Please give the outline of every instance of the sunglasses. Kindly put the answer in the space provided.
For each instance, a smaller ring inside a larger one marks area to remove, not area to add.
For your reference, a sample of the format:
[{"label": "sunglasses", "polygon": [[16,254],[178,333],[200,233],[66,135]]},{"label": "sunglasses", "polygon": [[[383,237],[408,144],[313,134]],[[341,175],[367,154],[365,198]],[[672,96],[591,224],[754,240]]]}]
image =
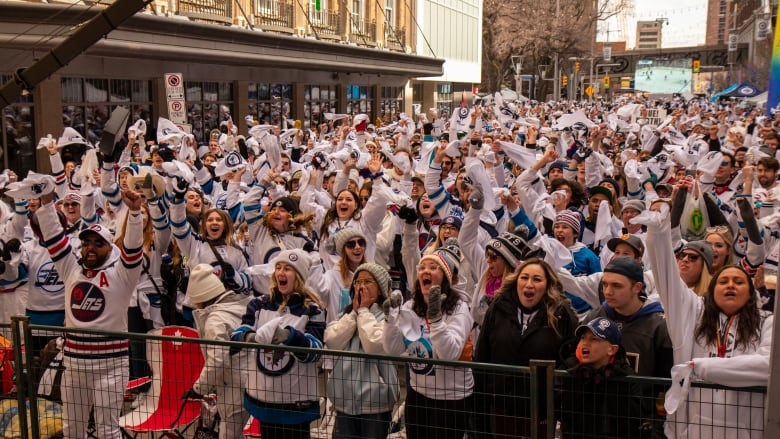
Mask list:
[{"label": "sunglasses", "polygon": [[715,226],[706,228],[706,232],[707,234],[714,233],[725,233],[730,232],[730,230],[728,226],[724,225],[717,225],[719,226]]},{"label": "sunglasses", "polygon": [[682,252],[677,255],[677,260],[682,261],[687,260],[691,262],[696,262],[700,259],[700,255],[693,253],[688,253]]},{"label": "sunglasses", "polygon": [[66,208],[77,207],[79,206],[79,203],[71,202],[66,202],[62,203],[62,206]]},{"label": "sunglasses", "polygon": [[366,244],[365,240],[361,238],[361,239],[352,240],[348,241],[345,243],[345,247],[349,249],[353,249],[357,247],[358,245],[363,248],[365,248]]}]

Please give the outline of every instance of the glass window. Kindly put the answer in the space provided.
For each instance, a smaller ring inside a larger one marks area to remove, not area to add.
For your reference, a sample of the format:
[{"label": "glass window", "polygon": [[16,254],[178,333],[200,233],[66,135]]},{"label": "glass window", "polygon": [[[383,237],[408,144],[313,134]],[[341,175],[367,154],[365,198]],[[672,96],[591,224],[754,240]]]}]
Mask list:
[{"label": "glass window", "polygon": [[452,83],[439,83],[437,89],[437,107],[439,110],[440,115],[445,116],[445,111],[447,116],[451,113],[453,106],[452,107],[453,95],[453,88]]},{"label": "glass window", "polygon": [[[153,139],[155,134],[153,129],[151,85],[150,81],[142,80],[82,78],[66,77],[61,79],[61,91],[63,104],[62,117],[64,127],[69,127],[73,128],[85,137],[89,142],[96,144],[99,140],[104,126],[114,108],[120,105],[130,109],[131,117],[128,126],[134,123],[139,119],[145,119],[147,126],[147,138]],[[73,160],[78,161],[81,157],[69,156],[66,150],[63,154],[63,161]]]},{"label": "glass window", "polygon": [[[35,139],[34,128],[33,94],[27,94],[18,96],[15,103],[2,109],[3,125],[3,130],[0,136],[0,155],[2,166],[6,169],[11,169],[19,176],[20,180],[26,176],[28,171],[37,169],[36,164],[36,153],[37,139]],[[11,75],[2,74],[0,79],[3,84],[13,79]]]},{"label": "glass window", "polygon": [[264,83],[250,83],[248,89],[249,113],[261,124],[271,124],[286,128],[283,124],[284,121],[290,119],[291,110],[293,103],[292,84]]},{"label": "glass window", "polygon": [[347,108],[346,110],[349,115],[353,116],[357,114],[363,113],[368,115],[370,120],[374,120],[373,107],[374,90],[372,86],[348,85],[346,90]]},{"label": "glass window", "polygon": [[381,87],[380,110],[379,116],[381,119],[383,125],[390,124],[397,120],[398,114],[404,111],[404,87],[389,87]]},{"label": "glass window", "polygon": [[208,142],[208,133],[213,129],[220,129],[221,123],[233,118],[233,82],[217,82],[185,81],[185,90],[188,115],[188,123],[192,125],[192,133],[199,144]]},{"label": "glass window", "polygon": [[337,89],[335,85],[308,85],[304,87],[304,118],[309,124],[312,129],[318,125],[325,122],[324,113],[335,113],[338,108]]}]

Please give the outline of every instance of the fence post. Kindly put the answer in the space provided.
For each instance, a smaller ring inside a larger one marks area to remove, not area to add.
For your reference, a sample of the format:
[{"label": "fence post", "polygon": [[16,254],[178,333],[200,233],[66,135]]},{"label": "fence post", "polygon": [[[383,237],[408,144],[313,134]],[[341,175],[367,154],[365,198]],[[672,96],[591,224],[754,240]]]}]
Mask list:
[{"label": "fence post", "polygon": [[[14,376],[17,394],[18,413],[21,437],[27,437],[27,432],[32,430],[32,439],[39,439],[39,433],[38,416],[36,395],[37,391],[34,387],[34,379],[32,375],[33,356],[29,323],[29,318],[25,316],[12,316],[12,336],[14,351]],[[30,424],[29,427],[27,413],[29,409]],[[26,405],[29,400],[29,407]]]},{"label": "fence post", "polygon": [[552,439],[555,431],[554,401],[553,384],[555,361],[545,360],[530,360],[531,378],[531,392],[530,396],[531,410],[531,437],[535,439]]},{"label": "fence post", "polygon": [[[770,353],[770,366],[766,401],[765,406],[765,416],[764,437],[768,438],[775,437],[779,437],[780,433],[780,413],[776,413],[780,407],[780,361],[777,360],[777,356],[780,355],[780,326],[776,322],[773,327],[773,334],[772,345]],[[780,311],[780,300],[775,300],[774,307],[775,317]]]}]

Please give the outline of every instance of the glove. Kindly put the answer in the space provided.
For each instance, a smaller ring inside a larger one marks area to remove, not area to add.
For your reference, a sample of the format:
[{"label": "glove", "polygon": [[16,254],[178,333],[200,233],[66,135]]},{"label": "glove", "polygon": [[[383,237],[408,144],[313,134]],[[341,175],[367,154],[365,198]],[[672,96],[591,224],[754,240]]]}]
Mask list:
[{"label": "glove", "polygon": [[740,216],[745,226],[746,231],[751,242],[758,245],[763,244],[763,240],[758,227],[751,204],[746,198],[739,198],[736,200],[740,215]]},{"label": "glove", "polygon": [[21,244],[20,239],[14,238],[9,240],[4,244],[2,253],[2,257],[3,261],[10,261],[13,255],[10,253],[19,253],[21,250]]},{"label": "glove", "polygon": [[403,302],[403,296],[400,291],[394,290],[390,295],[390,297],[385,300],[382,305],[383,311],[386,317],[390,314],[391,309],[395,308],[399,308]]},{"label": "glove", "polygon": [[283,344],[288,341],[291,335],[290,329],[285,328],[277,327],[273,335],[271,343],[276,345]]},{"label": "glove", "polygon": [[202,395],[197,392],[192,388],[190,388],[182,395],[182,399],[184,400],[191,399],[195,400],[199,400],[203,399],[203,395]]},{"label": "glove", "polygon": [[[236,342],[248,342],[250,337],[255,334],[254,329],[246,325],[241,325],[232,332],[230,336],[230,340]],[[229,354],[234,355],[242,350],[242,347],[238,346],[231,346],[229,349]]]},{"label": "glove", "polygon": [[193,166],[194,166],[196,170],[200,170],[205,166],[199,157],[195,157],[197,158],[194,161]]},{"label": "glove", "polygon": [[240,154],[244,159],[249,160],[247,143],[246,142],[246,138],[242,135],[238,135],[237,138],[236,142],[238,146],[238,149]]},{"label": "glove", "polygon": [[441,321],[442,317],[442,304],[447,296],[441,292],[441,286],[435,285],[430,288],[428,299],[428,303],[427,316],[430,323],[435,323]]},{"label": "glove", "polygon": [[312,240],[306,240],[306,241],[302,248],[304,251],[310,253],[315,251],[315,246]]},{"label": "glove", "polygon": [[318,152],[314,154],[311,160],[311,164],[315,169],[322,170],[326,169],[328,166],[327,159],[323,152]]},{"label": "glove", "polygon": [[142,184],[142,192],[148,200],[154,200],[157,196],[154,191],[153,182],[153,178],[151,173],[147,173]]},{"label": "glove", "polygon": [[574,155],[574,157],[573,157],[578,163],[583,161],[589,157],[592,154],[593,150],[589,147],[580,147]]},{"label": "glove", "polygon": [[402,206],[398,213],[399,218],[403,219],[407,224],[412,224],[417,221],[419,217],[415,208],[407,206]]},{"label": "glove", "polygon": [[174,198],[173,196],[174,201],[179,201],[183,200],[188,189],[189,185],[185,179],[181,177],[177,177],[173,185],[173,190]]},{"label": "glove", "polygon": [[469,197],[469,202],[472,208],[480,210],[484,207],[484,200],[485,202],[484,196],[481,185],[477,184],[472,191]]}]

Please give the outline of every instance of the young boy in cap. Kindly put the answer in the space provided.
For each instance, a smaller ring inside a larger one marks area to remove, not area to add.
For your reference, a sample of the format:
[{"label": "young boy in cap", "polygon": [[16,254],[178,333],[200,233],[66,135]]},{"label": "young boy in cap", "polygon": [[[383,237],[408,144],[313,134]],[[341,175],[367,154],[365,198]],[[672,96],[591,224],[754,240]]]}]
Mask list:
[{"label": "young boy in cap", "polygon": [[640,436],[640,422],[639,399],[635,396],[640,393],[637,384],[613,379],[633,375],[633,371],[626,360],[622,345],[622,334],[615,322],[605,318],[598,317],[577,328],[575,332],[578,341],[575,355],[574,366],[568,370],[570,377],[565,380],[563,393],[567,396],[562,399],[561,422],[565,437],[633,438]]},{"label": "young boy in cap", "polygon": [[[626,357],[632,369],[636,375],[668,378],[673,364],[673,348],[668,332],[661,303],[657,300],[649,300],[645,288],[645,279],[653,278],[643,271],[640,254],[635,257],[618,256],[612,259],[601,274],[601,284],[598,289],[600,294],[604,298],[603,303],[587,315],[586,321],[597,319],[610,319],[621,332],[621,343]],[[659,432],[663,431],[663,419],[657,416],[655,408],[655,399],[664,392],[665,388],[656,388],[651,385],[639,386],[636,395],[642,395],[641,413],[647,421],[646,429],[655,429]],[[615,247],[620,252],[629,240],[625,240]]]}]

